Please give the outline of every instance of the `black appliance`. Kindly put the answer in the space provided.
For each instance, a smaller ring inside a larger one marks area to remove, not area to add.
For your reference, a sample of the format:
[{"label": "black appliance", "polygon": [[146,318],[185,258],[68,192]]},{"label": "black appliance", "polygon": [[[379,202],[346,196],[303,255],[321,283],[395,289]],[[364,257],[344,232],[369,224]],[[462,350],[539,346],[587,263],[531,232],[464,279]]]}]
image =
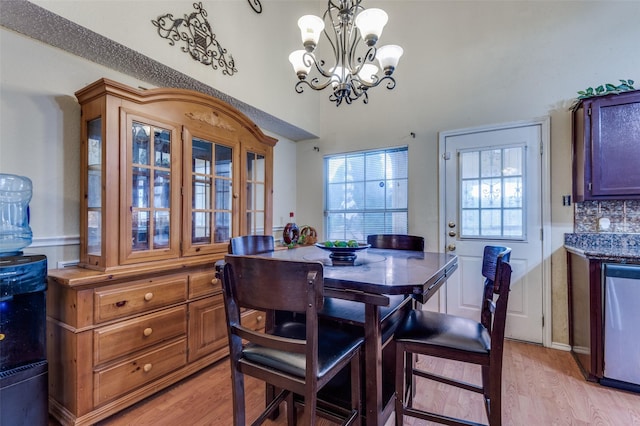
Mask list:
[{"label": "black appliance", "polygon": [[17,254],[0,256],[0,425],[5,426],[46,426],[48,422],[48,365],[46,355],[46,308],[45,299],[47,268],[47,260],[45,255],[30,255],[19,252]]}]

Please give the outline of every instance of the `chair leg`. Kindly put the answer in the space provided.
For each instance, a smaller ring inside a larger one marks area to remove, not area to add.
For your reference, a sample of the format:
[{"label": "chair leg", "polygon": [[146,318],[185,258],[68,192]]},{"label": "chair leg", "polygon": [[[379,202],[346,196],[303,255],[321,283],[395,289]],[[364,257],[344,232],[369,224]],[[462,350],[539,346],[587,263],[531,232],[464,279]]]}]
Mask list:
[{"label": "chair leg", "polygon": [[232,390],[233,412],[234,426],[246,426],[244,384],[244,375],[235,370],[235,366],[232,366]]},{"label": "chair leg", "polygon": [[413,403],[413,398],[415,395],[415,391],[413,370],[415,366],[416,360],[416,356],[408,351],[405,355],[405,382],[406,386],[405,391],[405,396],[406,406],[411,407]]},{"label": "chair leg", "polygon": [[355,411],[356,413],[354,424],[361,424],[361,416],[363,404],[362,405],[361,386],[361,370],[360,353],[357,353],[351,361],[350,363],[351,373],[351,399],[352,411]]},{"label": "chair leg", "polygon": [[498,376],[490,378],[488,395],[489,397],[489,412],[487,413],[489,421],[489,426],[501,426],[501,412],[502,414],[501,405],[501,384],[502,386],[501,374],[496,375]]},{"label": "chair leg", "polygon": [[315,386],[310,386],[307,382],[307,390],[305,391],[304,402],[304,409],[302,419],[302,424],[306,426],[315,426],[316,424],[317,398],[317,394],[311,391]]},{"label": "chair leg", "polygon": [[484,391],[484,395],[485,399],[488,399],[490,395],[490,382],[491,384],[490,370],[489,366],[485,366],[487,365],[481,367],[482,380],[482,384]]},{"label": "chair leg", "polygon": [[[265,406],[269,405],[273,400],[275,397],[277,393],[277,392],[276,388],[272,385],[267,383],[265,385]],[[275,421],[279,415],[279,409],[276,409],[269,417],[270,420]]]},{"label": "chair leg", "polygon": [[297,418],[295,405],[294,398],[294,393],[290,392],[286,399],[287,409],[287,425],[290,426],[296,426],[297,422]]},{"label": "chair leg", "polygon": [[[408,370],[405,365],[406,360],[411,354],[407,353],[405,357],[404,346],[396,341],[396,350],[395,381],[395,422],[396,426],[402,426],[403,422],[405,403],[405,386],[410,379],[406,378],[406,374]],[[411,391],[409,388],[408,390],[409,394]]]}]

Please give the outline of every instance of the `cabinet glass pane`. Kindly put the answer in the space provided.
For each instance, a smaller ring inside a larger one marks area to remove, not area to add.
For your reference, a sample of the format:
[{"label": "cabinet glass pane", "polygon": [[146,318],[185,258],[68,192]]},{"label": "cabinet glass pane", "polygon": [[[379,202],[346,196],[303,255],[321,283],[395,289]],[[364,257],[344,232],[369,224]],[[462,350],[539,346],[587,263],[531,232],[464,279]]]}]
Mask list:
[{"label": "cabinet glass pane", "polygon": [[211,240],[211,212],[193,212],[192,217],[193,222],[192,235],[192,242],[197,243],[209,243]]},{"label": "cabinet glass pane", "polygon": [[168,210],[162,210],[160,211],[156,211],[154,217],[154,232],[153,245],[155,249],[166,248],[169,246],[170,237],[170,215]]},{"label": "cabinet glass pane", "polygon": [[102,251],[102,147],[102,119],[98,118],[87,122],[87,179],[86,195],[87,209],[87,254],[101,257]]},{"label": "cabinet glass pane", "polygon": [[170,137],[170,131],[163,129],[154,129],[154,163],[156,167],[169,168],[171,164]]},{"label": "cabinet glass pane", "polygon": [[102,217],[101,210],[88,210],[87,215],[88,222],[87,245],[87,253],[90,255],[101,256],[101,251]]},{"label": "cabinet glass pane", "polygon": [[101,170],[89,168],[88,173],[87,198],[87,208],[101,208]]},{"label": "cabinet glass pane", "polygon": [[100,118],[89,121],[87,124],[88,146],[88,166],[98,166],[102,164],[102,136],[101,134],[102,122],[101,118]]},{"label": "cabinet glass pane", "polygon": [[255,224],[253,228],[254,230],[255,228],[255,234],[260,235],[264,235],[265,232],[264,227],[265,220],[265,216],[263,212],[256,212],[254,216],[255,216]]},{"label": "cabinet glass pane", "polygon": [[133,169],[132,192],[132,207],[147,208],[150,206],[149,201],[149,176],[150,170],[142,168],[134,167]]},{"label": "cabinet glass pane", "polygon": [[215,168],[216,166],[215,174],[220,177],[224,177],[231,178],[232,172],[232,149],[228,147],[217,145],[215,149],[216,159]]},{"label": "cabinet glass pane", "polygon": [[142,123],[134,122],[132,126],[133,143],[132,144],[132,163],[136,164],[147,165],[149,164],[150,126]]},{"label": "cabinet glass pane", "polygon": [[170,208],[170,173],[166,171],[162,171],[156,170],[154,178],[154,208]]},{"label": "cabinet glass pane", "polygon": [[215,212],[215,235],[214,242],[218,243],[223,242],[230,240],[231,224],[231,212]]},{"label": "cabinet glass pane", "polygon": [[264,212],[265,208],[265,184],[261,182],[257,183],[253,186],[255,187],[254,210],[261,212]]},{"label": "cabinet glass pane", "polygon": [[149,222],[150,217],[148,211],[134,210],[132,217],[132,247],[134,251],[141,250],[148,250],[150,247],[148,238]]},{"label": "cabinet glass pane", "polygon": [[216,179],[215,183],[216,187],[215,189],[216,197],[216,207],[220,210],[231,210],[232,206],[231,180],[225,179]]}]

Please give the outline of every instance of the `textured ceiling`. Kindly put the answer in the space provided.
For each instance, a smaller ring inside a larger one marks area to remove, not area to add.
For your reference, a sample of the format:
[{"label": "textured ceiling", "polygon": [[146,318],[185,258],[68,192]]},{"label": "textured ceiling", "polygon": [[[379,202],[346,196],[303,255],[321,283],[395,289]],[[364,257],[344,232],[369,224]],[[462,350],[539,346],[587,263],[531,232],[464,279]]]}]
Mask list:
[{"label": "textured ceiling", "polygon": [[40,41],[96,63],[160,87],[170,87],[190,89],[216,97],[228,103],[244,113],[261,128],[283,136],[294,141],[316,138],[317,136],[225,94],[207,85],[116,42],[25,0],[0,0],[0,25]]}]

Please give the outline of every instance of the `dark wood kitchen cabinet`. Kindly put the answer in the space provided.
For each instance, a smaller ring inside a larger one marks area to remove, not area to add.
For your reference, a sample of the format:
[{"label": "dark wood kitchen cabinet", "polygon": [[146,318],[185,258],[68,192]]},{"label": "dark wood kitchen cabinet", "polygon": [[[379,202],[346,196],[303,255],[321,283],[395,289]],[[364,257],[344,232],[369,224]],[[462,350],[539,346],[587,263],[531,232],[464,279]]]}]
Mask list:
[{"label": "dark wood kitchen cabinet", "polygon": [[573,189],[575,201],[580,202],[587,200],[640,199],[640,125],[640,90],[591,98],[583,100],[573,112]]},{"label": "dark wood kitchen cabinet", "polygon": [[572,251],[567,251],[568,273],[569,313],[569,339],[572,353],[587,380],[597,382],[603,375],[603,365],[604,349],[602,327],[603,321],[601,272],[602,260],[592,259]]}]

